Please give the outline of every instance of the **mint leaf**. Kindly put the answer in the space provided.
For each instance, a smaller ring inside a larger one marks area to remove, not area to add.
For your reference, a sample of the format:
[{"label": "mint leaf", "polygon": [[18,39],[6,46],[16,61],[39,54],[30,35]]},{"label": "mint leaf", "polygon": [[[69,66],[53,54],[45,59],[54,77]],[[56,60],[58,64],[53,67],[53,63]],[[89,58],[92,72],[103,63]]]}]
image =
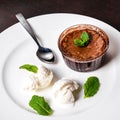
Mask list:
[{"label": "mint leaf", "polygon": [[86,46],[86,44],[83,40],[79,39],[76,39],[75,38],[74,43],[76,46],[81,46],[82,47]]},{"label": "mint leaf", "polygon": [[54,112],[53,111],[49,105],[45,100],[44,97],[39,96],[35,95],[33,95],[32,98],[29,103],[30,107],[31,107],[36,111],[37,111],[38,114],[46,116],[50,115]]},{"label": "mint leaf", "polygon": [[26,64],[23,65],[18,68],[22,69],[25,69],[31,72],[36,73],[37,73],[38,69],[38,67],[34,65]]},{"label": "mint leaf", "polygon": [[89,77],[84,85],[84,98],[91,97],[95,95],[98,91],[100,86],[100,83],[98,78],[93,76],[94,77]]},{"label": "mint leaf", "polygon": [[81,38],[74,39],[74,43],[76,46],[80,46],[83,47],[88,45],[90,37],[89,39],[89,36],[87,32],[82,32],[82,33],[80,37]]},{"label": "mint leaf", "polygon": [[89,36],[87,32],[82,32],[81,36],[79,37],[84,41],[88,41],[89,40]]}]

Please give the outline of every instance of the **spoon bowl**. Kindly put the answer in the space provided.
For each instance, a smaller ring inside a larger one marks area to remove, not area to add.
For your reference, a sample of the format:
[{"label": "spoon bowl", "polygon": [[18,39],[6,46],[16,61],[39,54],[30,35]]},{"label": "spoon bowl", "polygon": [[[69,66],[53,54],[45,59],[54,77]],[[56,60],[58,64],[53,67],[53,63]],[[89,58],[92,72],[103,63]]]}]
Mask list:
[{"label": "spoon bowl", "polygon": [[55,58],[52,51],[50,50],[52,49],[47,48],[43,48],[41,51],[41,47],[40,49],[39,47],[36,53],[36,54],[40,60],[47,63],[51,63],[55,61]]},{"label": "spoon bowl", "polygon": [[55,57],[52,50],[50,48],[46,48],[40,45],[36,36],[32,28],[28,22],[25,18],[21,13],[17,13],[19,14],[16,14],[16,17],[21,24],[26,30],[30,35],[36,43],[38,47],[38,49],[36,53],[36,54],[41,61],[48,63],[53,63],[55,61]]}]

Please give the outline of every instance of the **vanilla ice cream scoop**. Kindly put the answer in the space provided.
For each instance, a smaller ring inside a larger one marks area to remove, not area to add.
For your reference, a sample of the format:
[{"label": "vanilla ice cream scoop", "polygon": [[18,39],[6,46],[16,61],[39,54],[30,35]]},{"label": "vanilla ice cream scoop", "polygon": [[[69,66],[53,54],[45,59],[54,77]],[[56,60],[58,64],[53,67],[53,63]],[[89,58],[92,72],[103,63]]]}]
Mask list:
[{"label": "vanilla ice cream scoop", "polygon": [[66,78],[65,78],[58,80],[53,86],[53,94],[55,99],[61,103],[74,103],[75,101],[75,97],[73,93],[73,92],[79,88],[79,86],[77,82]]},{"label": "vanilla ice cream scoop", "polygon": [[31,73],[29,77],[30,79],[29,83],[28,83],[26,88],[28,89],[37,91],[44,88],[48,87],[53,79],[53,75],[52,71],[49,70],[49,69],[44,66],[40,66],[38,69],[38,72],[36,73]]}]

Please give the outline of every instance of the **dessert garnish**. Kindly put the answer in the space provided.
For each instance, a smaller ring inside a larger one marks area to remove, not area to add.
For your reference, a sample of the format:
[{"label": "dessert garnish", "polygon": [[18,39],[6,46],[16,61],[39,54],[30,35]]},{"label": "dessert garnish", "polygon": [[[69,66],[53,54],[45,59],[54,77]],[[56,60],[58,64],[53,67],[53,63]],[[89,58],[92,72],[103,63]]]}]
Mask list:
[{"label": "dessert garnish", "polygon": [[81,36],[79,37],[81,38],[78,38],[74,39],[74,43],[77,47],[78,46],[84,47],[88,45],[90,38],[88,33],[86,32],[82,32]]},{"label": "dessert garnish", "polygon": [[34,65],[26,64],[23,65],[18,68],[22,69],[25,69],[31,72],[36,73],[37,73],[38,69],[38,67]]},{"label": "dessert garnish", "polygon": [[45,101],[44,97],[35,95],[33,95],[29,103],[30,108],[31,107],[36,111],[37,111],[38,114],[46,116],[52,115],[53,111],[51,107],[49,106],[48,102]]},{"label": "dessert garnish", "polygon": [[84,85],[84,98],[92,97],[93,96],[98,92],[100,85],[99,79],[97,77],[93,76],[92,76],[90,77],[89,77]]}]

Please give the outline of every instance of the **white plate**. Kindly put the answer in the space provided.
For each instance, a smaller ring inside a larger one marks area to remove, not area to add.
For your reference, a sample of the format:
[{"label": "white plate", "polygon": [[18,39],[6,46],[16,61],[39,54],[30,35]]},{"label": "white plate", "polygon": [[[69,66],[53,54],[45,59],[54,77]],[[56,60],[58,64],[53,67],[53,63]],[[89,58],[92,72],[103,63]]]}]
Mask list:
[{"label": "white plate", "polygon": [[[40,119],[45,120],[46,118],[49,120],[64,120],[68,119],[71,120],[75,119],[76,120],[80,119],[89,120],[104,120],[102,119],[111,120],[120,120],[120,113],[119,115],[120,107],[120,82],[119,78],[120,78],[119,74],[120,62],[119,64],[120,58],[120,33],[115,29],[109,25],[103,22],[87,16],[71,14],[49,14],[47,15],[43,15],[35,17],[28,19],[33,28],[40,39],[42,44],[47,47],[53,49],[56,55],[57,59],[57,63],[53,64],[47,64],[43,63],[36,57],[35,53],[37,49],[36,45],[32,39],[20,24],[18,23],[12,26],[0,34],[0,57],[1,55],[0,62],[0,120],[7,120],[9,119],[14,120],[38,120]],[[95,71],[84,73],[76,72],[68,68],[65,64],[63,60],[57,45],[58,38],[61,32],[68,27],[77,24],[83,24],[81,23],[91,24],[95,25],[101,28],[108,34],[110,41],[110,46],[107,54],[107,58],[104,65],[102,67]],[[99,91],[94,97],[87,99],[83,99],[83,89],[80,93],[79,98],[76,102],[74,107],[66,108],[68,107],[61,107],[55,103],[51,96],[52,93],[49,87],[46,91],[42,91],[38,93],[29,92],[24,90],[24,84],[26,80],[23,73],[18,67],[26,63],[38,65],[40,64],[44,65],[53,71],[55,79],[59,79],[63,77],[68,77],[77,81],[83,86],[84,83],[89,76],[97,76],[100,80],[101,86]],[[32,111],[28,104],[30,99],[33,94],[44,95],[45,98],[49,100],[50,104],[54,111],[54,115],[47,117],[38,115],[30,111]]]}]

